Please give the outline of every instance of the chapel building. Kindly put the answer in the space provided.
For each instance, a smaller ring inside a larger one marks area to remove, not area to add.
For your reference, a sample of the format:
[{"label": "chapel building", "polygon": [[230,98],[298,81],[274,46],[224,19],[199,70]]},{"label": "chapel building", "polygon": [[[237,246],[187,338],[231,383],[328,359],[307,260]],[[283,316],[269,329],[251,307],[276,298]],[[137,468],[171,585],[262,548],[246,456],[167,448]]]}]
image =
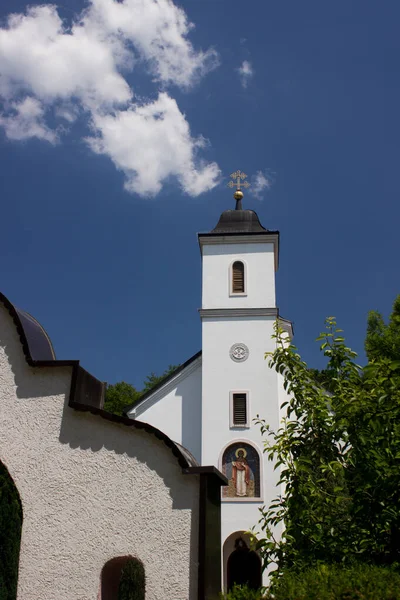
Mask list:
[{"label": "chapel building", "polygon": [[234,195],[237,208],[223,212],[216,226],[210,232],[198,234],[202,263],[202,303],[199,311],[202,325],[202,350],[190,358],[126,411],[128,417],[149,423],[165,432],[171,439],[187,448],[201,465],[213,465],[227,477],[228,485],[221,487],[221,524],[222,584],[225,591],[235,583],[248,583],[255,588],[267,583],[268,573],[261,574],[261,561],[256,553],[250,551],[247,531],[258,523],[260,506],[268,505],[279,493],[277,485],[279,472],[263,453],[263,441],[259,426],[254,421],[259,414],[274,429],[278,428],[282,417],[280,407],[287,398],[282,376],[268,366],[264,353],[274,351],[277,342],[273,338],[276,320],[290,340],[293,334],[292,323],[280,317],[276,304],[275,279],[279,255],[279,232],[263,228],[255,211],[242,209],[242,192],[237,190]]},{"label": "chapel building", "polygon": [[0,293],[0,598],[16,600],[117,600],[125,566],[134,564],[141,574],[146,600],[219,600],[221,587],[220,516],[220,487],[228,482],[214,466],[200,465],[184,447],[150,424],[109,413],[104,410],[104,384],[81,367],[78,360],[57,360],[50,339],[42,326],[29,314],[18,308]]}]

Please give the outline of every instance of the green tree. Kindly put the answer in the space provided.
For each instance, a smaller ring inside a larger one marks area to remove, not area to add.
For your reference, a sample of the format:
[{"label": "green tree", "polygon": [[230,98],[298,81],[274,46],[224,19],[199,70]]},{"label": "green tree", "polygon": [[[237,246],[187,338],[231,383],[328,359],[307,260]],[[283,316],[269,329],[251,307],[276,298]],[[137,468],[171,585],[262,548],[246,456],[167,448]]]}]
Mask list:
[{"label": "green tree", "polygon": [[[390,358],[393,360],[400,360],[400,294],[394,301],[392,312],[389,318],[388,324],[385,324],[383,317],[378,311],[371,311],[368,313],[366,338],[364,344],[368,362],[385,357]],[[318,383],[324,386],[327,391],[331,391],[333,373],[327,369],[322,370],[310,368],[310,372]]]},{"label": "green tree", "polygon": [[152,389],[159,384],[162,380],[166,378],[175,370],[180,366],[178,365],[169,365],[168,367],[161,375],[157,375],[153,372],[147,376],[144,382],[144,386],[142,392],[142,394],[146,393]]},{"label": "green tree", "polygon": [[[356,354],[347,347],[334,318],[327,318],[325,331],[319,338],[321,348],[328,360],[327,370],[331,383],[330,391],[317,381],[293,345],[286,346],[278,329],[276,333],[277,345],[275,352],[269,355],[270,365],[283,375],[285,388],[291,398],[281,406],[287,409],[287,416],[276,432],[263,420],[258,421],[265,436],[265,452],[279,470],[284,493],[262,510],[260,524],[262,538],[258,544],[265,564],[276,563],[280,572],[289,568],[298,570],[321,563],[335,563],[348,564],[359,561],[389,564],[400,560],[400,390],[397,384],[400,373],[400,362],[385,357],[378,359],[363,369],[354,362]],[[281,539],[273,537],[276,528],[284,526]]]},{"label": "green tree", "polygon": [[398,295],[394,302],[392,312],[386,325],[380,312],[374,311],[370,311],[368,315],[367,324],[367,331],[365,343],[365,350],[369,361],[376,360],[385,357],[395,360],[400,360],[400,295]]},{"label": "green tree", "polygon": [[157,375],[153,372],[147,376],[144,382],[144,386],[141,391],[137,390],[133,385],[123,381],[115,384],[111,384],[107,386],[105,397],[104,409],[115,414],[122,415],[125,408],[139,401],[141,397],[152,389],[179,367],[171,364],[161,375]]},{"label": "green tree", "polygon": [[120,415],[122,414],[125,407],[136,402],[140,398],[141,394],[134,386],[128,383],[122,381],[115,384],[107,386],[105,397],[104,409],[112,413]]}]

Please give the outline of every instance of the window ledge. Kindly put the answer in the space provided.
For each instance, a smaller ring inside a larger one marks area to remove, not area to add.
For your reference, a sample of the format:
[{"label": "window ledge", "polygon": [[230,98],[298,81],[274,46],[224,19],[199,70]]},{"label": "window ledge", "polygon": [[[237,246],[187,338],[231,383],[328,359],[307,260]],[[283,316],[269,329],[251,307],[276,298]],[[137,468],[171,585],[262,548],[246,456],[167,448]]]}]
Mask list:
[{"label": "window ledge", "polygon": [[221,503],[233,503],[231,502],[240,503],[244,503],[249,502],[256,503],[260,503],[264,502],[262,497],[256,497],[258,498],[252,497],[241,497],[243,498],[237,497],[229,498],[225,497],[221,497]]}]

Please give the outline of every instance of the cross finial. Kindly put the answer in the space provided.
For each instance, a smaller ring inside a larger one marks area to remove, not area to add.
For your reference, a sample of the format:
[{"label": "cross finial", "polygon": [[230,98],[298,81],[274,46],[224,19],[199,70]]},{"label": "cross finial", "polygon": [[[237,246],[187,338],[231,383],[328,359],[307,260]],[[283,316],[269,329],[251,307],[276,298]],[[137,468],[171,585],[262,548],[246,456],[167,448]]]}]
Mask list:
[{"label": "cross finial", "polygon": [[230,175],[230,176],[233,181],[228,182],[228,186],[232,188],[237,187],[233,195],[236,201],[236,210],[242,210],[242,206],[241,202],[244,195],[242,189],[243,188],[248,188],[251,184],[245,180],[247,177],[247,175],[239,170],[236,171]]}]

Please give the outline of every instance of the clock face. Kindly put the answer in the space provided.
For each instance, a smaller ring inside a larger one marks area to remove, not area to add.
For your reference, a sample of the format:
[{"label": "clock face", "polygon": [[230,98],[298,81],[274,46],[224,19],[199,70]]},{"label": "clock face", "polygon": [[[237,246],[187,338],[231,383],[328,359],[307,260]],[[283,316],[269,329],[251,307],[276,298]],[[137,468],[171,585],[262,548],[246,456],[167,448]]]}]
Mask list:
[{"label": "clock face", "polygon": [[236,362],[240,362],[244,361],[248,358],[249,354],[249,350],[247,346],[242,343],[238,343],[233,345],[230,349],[229,353],[232,360]]}]

